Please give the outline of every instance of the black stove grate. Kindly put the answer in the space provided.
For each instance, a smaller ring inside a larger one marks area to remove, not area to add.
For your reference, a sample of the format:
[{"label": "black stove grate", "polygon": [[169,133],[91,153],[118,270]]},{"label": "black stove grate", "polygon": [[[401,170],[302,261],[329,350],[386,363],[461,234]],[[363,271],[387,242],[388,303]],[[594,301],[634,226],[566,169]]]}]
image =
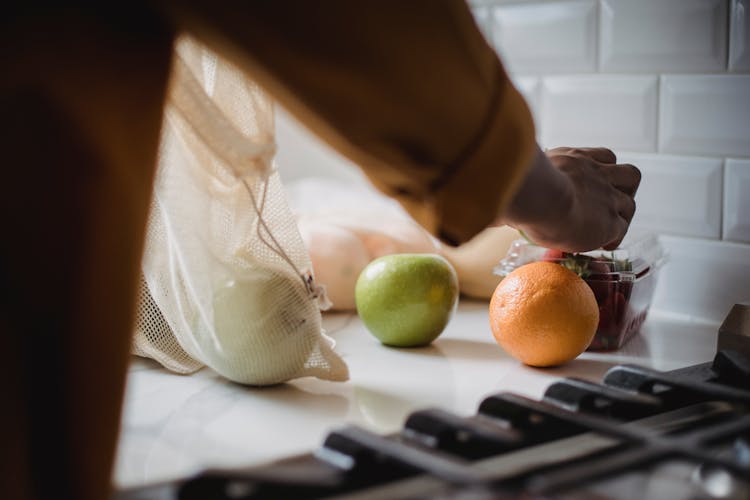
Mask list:
[{"label": "black stove grate", "polygon": [[428,409],[411,414],[400,433],[384,437],[353,425],[330,433],[319,451],[248,470],[213,470],[182,482],[117,493],[117,500],[168,499],[357,498],[559,498],[563,499],[648,498],[725,498],[750,499],[750,338],[731,334],[731,349],[722,349],[722,332],[715,361],[665,373],[633,365],[616,366],[607,372],[600,385],[573,377],[553,383],[539,402],[508,392],[487,397],[480,405],[476,417],[460,417],[439,409]]}]

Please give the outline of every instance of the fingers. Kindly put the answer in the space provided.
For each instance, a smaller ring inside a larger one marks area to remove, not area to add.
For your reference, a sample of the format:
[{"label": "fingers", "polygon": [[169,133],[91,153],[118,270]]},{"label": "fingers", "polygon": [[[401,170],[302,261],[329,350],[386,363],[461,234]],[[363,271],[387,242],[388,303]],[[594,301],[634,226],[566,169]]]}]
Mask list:
[{"label": "fingers", "polygon": [[616,201],[616,207],[618,215],[621,217],[629,224],[633,217],[635,213],[636,208],[636,204],[634,198],[624,193],[621,192]]},{"label": "fingers", "polygon": [[615,250],[618,248],[624,237],[624,233],[623,232],[623,237],[621,237],[614,241],[607,244],[602,247],[605,250],[610,251]]},{"label": "fingers", "polygon": [[616,163],[616,156],[614,152],[607,148],[600,147],[598,148],[578,148],[560,147],[549,150],[548,153],[557,154],[567,154],[587,157],[601,163],[608,164],[612,164]]},{"label": "fingers", "polygon": [[629,164],[621,164],[602,167],[610,183],[619,190],[631,196],[634,196],[637,190],[641,180],[641,171],[636,167]]},{"label": "fingers", "polygon": [[614,152],[607,148],[576,148],[574,151],[585,156],[587,156],[596,161],[607,164],[612,164],[616,163],[616,156]]},{"label": "fingers", "polygon": [[617,164],[616,154],[606,148],[568,148],[564,147],[546,151],[546,155],[553,167],[566,176],[576,201],[573,209],[567,218],[563,217],[564,230],[544,228],[547,232],[537,231],[547,243],[552,242],[559,248],[578,251],[600,247],[610,250],[617,248],[621,243],[627,232],[636,210],[635,195],[641,181],[641,172],[635,166],[628,164]]},{"label": "fingers", "polygon": [[612,222],[612,227],[616,238],[602,247],[606,250],[614,250],[619,246],[627,232],[636,210],[636,203],[632,196],[621,191],[617,191],[618,194],[615,202],[617,215]]}]

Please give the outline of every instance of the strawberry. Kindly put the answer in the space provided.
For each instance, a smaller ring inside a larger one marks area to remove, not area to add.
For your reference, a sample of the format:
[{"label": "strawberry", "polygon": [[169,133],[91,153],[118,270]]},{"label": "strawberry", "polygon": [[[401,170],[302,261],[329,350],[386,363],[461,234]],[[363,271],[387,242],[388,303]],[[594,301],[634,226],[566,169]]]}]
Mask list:
[{"label": "strawberry", "polygon": [[602,311],[604,309],[610,321],[613,326],[618,326],[622,323],[624,316],[627,303],[626,299],[623,293],[618,290],[607,298],[600,308],[600,319]]},{"label": "strawberry", "polygon": [[590,275],[597,274],[607,274],[613,271],[611,270],[610,264],[607,260],[599,258],[595,258],[589,262],[587,268]]},{"label": "strawberry", "polygon": [[604,279],[593,278],[595,279],[585,279],[586,282],[592,290],[595,296],[597,302],[600,306],[604,304],[607,299],[614,291],[615,283]]},{"label": "strawberry", "polygon": [[562,260],[566,258],[566,253],[560,250],[552,249],[547,249],[544,253],[541,259],[543,261],[556,262]]}]

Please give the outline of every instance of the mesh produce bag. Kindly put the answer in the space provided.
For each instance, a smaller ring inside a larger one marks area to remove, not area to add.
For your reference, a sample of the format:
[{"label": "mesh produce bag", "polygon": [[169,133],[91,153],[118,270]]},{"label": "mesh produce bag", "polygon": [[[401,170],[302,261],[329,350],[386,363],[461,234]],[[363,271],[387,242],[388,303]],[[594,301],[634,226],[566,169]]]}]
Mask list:
[{"label": "mesh produce bag", "polygon": [[324,290],[315,285],[308,255],[286,201],[280,180],[272,162],[275,147],[272,103],[261,90],[240,71],[190,38],[181,38],[177,44],[171,83],[168,95],[152,204],[146,237],[139,302],[133,349],[135,354],[153,358],[172,371],[188,374],[206,365],[235,382],[256,385],[274,384],[306,375],[332,380],[347,380],[349,371],[322,330],[320,310],[328,305]]}]

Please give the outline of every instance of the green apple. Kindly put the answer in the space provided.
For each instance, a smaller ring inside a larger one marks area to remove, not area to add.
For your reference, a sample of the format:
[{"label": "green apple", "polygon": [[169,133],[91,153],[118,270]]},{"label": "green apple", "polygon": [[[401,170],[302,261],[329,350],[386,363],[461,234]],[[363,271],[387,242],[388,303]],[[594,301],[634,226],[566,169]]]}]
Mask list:
[{"label": "green apple", "polygon": [[447,260],[437,254],[393,254],[373,260],[360,274],[355,287],[355,300],[358,313],[368,330],[385,345],[407,347],[427,345],[437,338],[447,325],[455,310],[459,293],[456,273]]}]

